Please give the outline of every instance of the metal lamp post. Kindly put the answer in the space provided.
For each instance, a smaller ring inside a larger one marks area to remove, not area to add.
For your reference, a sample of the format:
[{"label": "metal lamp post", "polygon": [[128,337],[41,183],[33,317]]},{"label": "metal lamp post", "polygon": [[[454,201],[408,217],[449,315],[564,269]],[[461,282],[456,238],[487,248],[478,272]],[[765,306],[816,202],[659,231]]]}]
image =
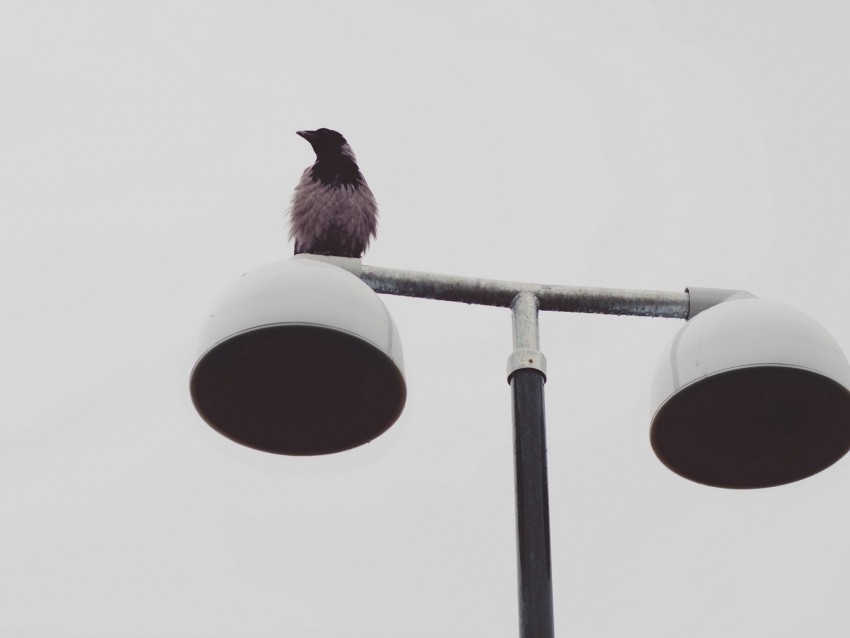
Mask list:
[{"label": "metal lamp post", "polygon": [[742,291],[693,288],[682,293],[524,284],[363,266],[360,260],[302,255],[246,274],[225,295],[203,331],[200,356],[191,374],[191,394],[198,412],[214,428],[241,444],[279,454],[311,455],[334,453],[366,443],[389,428],[401,414],[406,395],[400,339],[392,319],[374,292],[512,308],[514,348],[506,370],[513,400],[520,635],[524,638],[548,638],[554,635],[544,404],[546,362],[539,345],[538,310],[687,319],[657,368],[652,391],[654,414],[649,435],[655,453],[668,468],[693,481],[724,488],[769,487],[803,479],[832,465],[850,449],[850,366],[837,343],[817,322],[791,307],[767,302]]}]

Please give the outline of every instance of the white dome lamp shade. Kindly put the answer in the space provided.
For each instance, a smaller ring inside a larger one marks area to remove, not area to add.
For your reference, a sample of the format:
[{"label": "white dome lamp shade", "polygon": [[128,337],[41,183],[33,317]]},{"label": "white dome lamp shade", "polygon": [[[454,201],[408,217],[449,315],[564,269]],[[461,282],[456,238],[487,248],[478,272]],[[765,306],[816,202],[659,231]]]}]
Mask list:
[{"label": "white dome lamp shade", "polygon": [[[658,458],[671,470],[697,483],[726,488],[762,488],[790,483],[818,473],[835,463],[850,449],[850,366],[836,341],[819,323],[796,309],[741,293],[692,316],[673,340],[669,352],[661,359],[653,382],[651,444]],[[707,289],[689,289],[693,298],[698,298]]]},{"label": "white dome lamp shade", "polygon": [[237,443],[268,452],[292,455],[317,455],[339,452],[367,443],[388,429],[400,417],[406,398],[401,342],[394,322],[379,297],[355,275],[339,267],[311,259],[295,258],[259,268],[246,274],[227,290],[202,332],[201,354],[191,374],[190,389],[195,408],[208,424]]}]

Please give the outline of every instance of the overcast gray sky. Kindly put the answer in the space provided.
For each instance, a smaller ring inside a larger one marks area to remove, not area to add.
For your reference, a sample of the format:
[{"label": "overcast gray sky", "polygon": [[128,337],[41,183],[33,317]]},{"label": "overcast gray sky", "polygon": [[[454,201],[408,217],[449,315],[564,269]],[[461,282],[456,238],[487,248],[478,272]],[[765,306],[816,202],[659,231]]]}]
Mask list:
[{"label": "overcast gray sky", "polygon": [[[512,346],[509,311],[410,299],[384,298],[402,333],[410,396],[402,417],[384,436],[354,451],[315,459],[275,456],[238,446],[206,426],[191,406],[187,385],[201,325],[222,290],[245,271],[290,256],[284,215],[292,189],[314,155],[294,130],[326,126],[345,133],[381,206],[381,225],[367,264],[545,283],[680,290],[689,285],[739,288],[804,309],[850,350],[850,261],[847,254],[850,200],[850,11],[844,2],[292,2],[4,2],[0,19],[0,236],[4,301],[0,335],[0,632],[3,636],[128,638],[516,636],[517,628],[511,419],[505,363]],[[769,490],[726,491],[689,483],[655,459],[648,441],[650,379],[657,360],[681,323],[672,320],[544,314],[541,345],[548,359],[547,407],[556,632],[559,636],[661,638],[850,636],[850,458],[806,481]]]}]

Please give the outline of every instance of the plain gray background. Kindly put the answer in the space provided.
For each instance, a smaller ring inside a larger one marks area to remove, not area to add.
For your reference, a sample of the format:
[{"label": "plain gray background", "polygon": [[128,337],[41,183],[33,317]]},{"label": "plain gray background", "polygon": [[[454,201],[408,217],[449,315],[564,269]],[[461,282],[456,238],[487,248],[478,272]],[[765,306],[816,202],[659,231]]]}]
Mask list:
[{"label": "plain gray background", "polygon": [[[2,282],[0,397],[0,634],[27,637],[357,637],[516,636],[517,628],[511,420],[504,370],[512,339],[508,311],[385,297],[402,334],[410,396],[403,416],[387,434],[358,450],[317,459],[275,456],[240,447],[208,428],[193,411],[187,390],[199,329],[221,290],[245,271],[290,255],[284,215],[293,187],[314,154],[294,130],[327,126],[347,135],[381,207],[380,231],[366,264],[545,283],[680,290],[689,285],[740,288],[805,309],[850,350],[850,260],[847,256],[850,152],[850,13],[843,2],[453,2],[4,2],[0,19],[0,191]],[[842,637],[850,635],[849,458],[807,481],[763,491],[724,491],[686,482],[658,463],[648,443],[649,384],[656,362],[680,325],[678,321],[544,314],[541,343],[549,361],[548,428],[556,630],[561,637]]]}]

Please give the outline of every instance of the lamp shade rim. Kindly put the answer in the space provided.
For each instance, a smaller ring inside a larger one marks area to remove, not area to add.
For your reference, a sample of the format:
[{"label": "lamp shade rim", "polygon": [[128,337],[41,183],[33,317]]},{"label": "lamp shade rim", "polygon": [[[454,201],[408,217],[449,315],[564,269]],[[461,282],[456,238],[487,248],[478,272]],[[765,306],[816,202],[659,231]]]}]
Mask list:
[{"label": "lamp shade rim", "polygon": [[712,378],[740,370],[750,370],[764,368],[795,370],[819,376],[845,388],[850,395],[850,388],[847,384],[828,373],[809,366],[781,363],[761,363],[734,365],[713,371],[702,376],[694,378],[681,385],[678,385],[664,397],[656,400],[656,404],[651,420],[653,423],[657,415],[671,398],[691,387]]},{"label": "lamp shade rim", "polygon": [[346,335],[372,346],[381,352],[396,365],[403,379],[405,375],[403,366],[398,363],[387,347],[365,336],[342,327],[325,325],[321,323],[304,321],[278,321],[263,324],[236,331],[220,339],[202,351],[198,356],[189,377],[194,376],[195,370],[203,358],[222,344],[230,340],[252,332],[285,327],[297,327],[313,328]]}]

